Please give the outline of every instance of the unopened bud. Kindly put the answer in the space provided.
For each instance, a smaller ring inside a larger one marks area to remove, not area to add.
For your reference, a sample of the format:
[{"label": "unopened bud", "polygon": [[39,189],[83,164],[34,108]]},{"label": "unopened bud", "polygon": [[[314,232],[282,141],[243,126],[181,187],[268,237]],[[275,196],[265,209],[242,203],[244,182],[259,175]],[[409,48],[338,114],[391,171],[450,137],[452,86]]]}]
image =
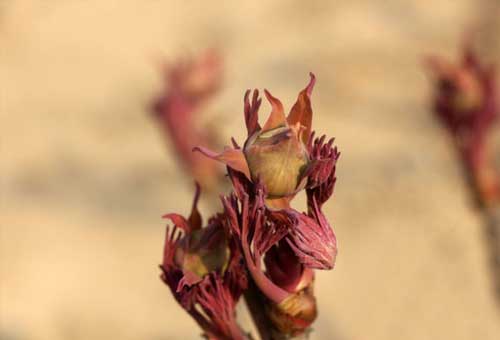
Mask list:
[{"label": "unopened bud", "polygon": [[199,229],[194,231],[187,237],[181,240],[180,247],[176,248],[175,260],[178,266],[185,272],[190,272],[201,278],[210,272],[224,270],[227,265],[229,258],[229,249],[223,232],[219,227],[218,229],[210,228]]},{"label": "unopened bud", "polygon": [[275,329],[275,332],[282,337],[298,336],[307,332],[309,327],[316,318],[317,314],[316,302],[312,290],[312,284],[306,288],[296,293],[291,295],[279,304],[272,304],[268,305],[267,312],[270,319]]},{"label": "unopened bud", "polygon": [[271,130],[265,131],[258,131],[248,140],[244,149],[244,153],[249,167],[252,178],[254,181],[258,178],[265,184],[269,197],[282,197],[292,195],[297,191],[303,174],[309,162],[308,155],[305,147],[299,137],[299,131],[293,127],[282,126]]}]

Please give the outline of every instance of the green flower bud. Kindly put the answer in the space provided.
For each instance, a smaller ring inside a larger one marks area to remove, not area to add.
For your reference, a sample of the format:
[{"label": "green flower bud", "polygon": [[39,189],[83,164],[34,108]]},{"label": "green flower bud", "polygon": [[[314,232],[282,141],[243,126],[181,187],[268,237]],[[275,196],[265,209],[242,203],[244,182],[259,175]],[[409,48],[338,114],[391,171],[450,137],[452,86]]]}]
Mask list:
[{"label": "green flower bud", "polygon": [[298,128],[285,126],[279,127],[265,131],[260,130],[253,134],[246,143],[244,150],[244,154],[247,161],[251,176],[254,181],[258,178],[263,182],[267,189],[269,197],[282,197],[292,195],[296,192],[299,187],[303,174],[309,163],[309,158],[305,146],[299,137]]}]

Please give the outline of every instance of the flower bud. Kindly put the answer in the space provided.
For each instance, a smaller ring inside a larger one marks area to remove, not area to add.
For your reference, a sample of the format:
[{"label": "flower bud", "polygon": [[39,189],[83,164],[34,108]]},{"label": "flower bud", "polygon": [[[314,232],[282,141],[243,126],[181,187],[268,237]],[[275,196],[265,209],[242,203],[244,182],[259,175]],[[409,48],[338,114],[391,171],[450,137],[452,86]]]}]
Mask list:
[{"label": "flower bud", "polygon": [[[310,166],[309,156],[306,145],[311,133],[312,111],[310,98],[315,82],[315,77],[311,72],[309,84],[300,92],[296,102],[291,109],[287,117],[285,116],[282,103],[265,89],[265,95],[272,106],[272,110],[265,124],[261,127],[258,121],[258,112],[261,102],[256,89],[250,102],[250,91],[245,92],[244,105],[245,122],[247,126],[248,137],[242,150],[233,140],[233,148],[226,148],[223,152],[218,154],[203,147],[195,147],[193,151],[198,151],[208,157],[224,163],[229,167],[243,173],[250,180],[254,182],[261,181],[266,188],[268,199],[276,201],[271,205],[275,208],[280,207],[287,199],[291,199],[299,191],[305,187],[307,170]],[[282,202],[276,202],[283,198]],[[288,206],[287,202],[284,206]]]},{"label": "flower bud", "polygon": [[234,238],[229,237],[222,223],[222,216],[218,214],[210,218],[206,227],[202,228],[202,220],[197,208],[200,191],[198,184],[192,209],[189,219],[173,212],[164,216],[174,222],[174,227],[167,226],[167,230],[164,249],[163,263],[160,267],[162,271],[161,278],[169,287],[174,297],[185,310],[190,314],[203,330],[206,339],[235,339],[242,340],[247,338],[236,322],[236,304],[247,284],[245,272],[241,266],[242,256]]},{"label": "flower bud", "polygon": [[248,164],[252,180],[255,181],[259,178],[263,182],[266,187],[270,197],[282,197],[292,195],[297,191],[303,174],[309,162],[306,149],[299,137],[296,129],[284,126],[267,131],[260,131],[251,136],[244,149],[244,153]]},{"label": "flower bud", "polygon": [[268,304],[267,309],[267,313],[277,333],[282,337],[297,336],[307,332],[308,328],[317,317],[317,310],[316,301],[313,294],[312,284],[304,289],[290,296],[279,304]]},{"label": "flower bud", "polygon": [[190,272],[201,278],[211,272],[217,271],[224,272],[229,260],[229,249],[225,237],[224,232],[220,226],[215,226],[196,230],[192,232],[189,236],[182,239],[179,246],[176,250],[175,259],[176,264],[186,272]]},{"label": "flower bud", "polygon": [[495,167],[492,163],[492,155],[489,134],[500,112],[498,102],[499,95],[494,68],[481,62],[480,58],[473,50],[468,41],[464,48],[463,55],[459,63],[453,64],[436,57],[429,59],[429,65],[436,81],[436,86],[434,98],[434,110],[436,115],[450,132],[455,142],[455,146],[461,157],[468,176],[469,176],[479,203],[488,205],[498,201],[500,194],[500,180],[494,171]]}]

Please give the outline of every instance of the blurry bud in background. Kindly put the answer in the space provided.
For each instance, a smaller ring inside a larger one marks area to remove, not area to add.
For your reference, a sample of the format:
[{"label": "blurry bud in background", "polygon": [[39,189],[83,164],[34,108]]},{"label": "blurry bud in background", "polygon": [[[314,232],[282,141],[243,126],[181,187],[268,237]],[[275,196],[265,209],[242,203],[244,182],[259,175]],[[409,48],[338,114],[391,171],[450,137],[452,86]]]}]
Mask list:
[{"label": "blurry bud in background", "polygon": [[456,147],[461,157],[467,172],[471,180],[480,203],[487,206],[500,202],[500,185],[499,172],[493,164],[493,152],[491,144],[491,130],[499,114],[499,97],[495,70],[492,65],[484,65],[472,48],[469,42],[464,45],[461,60],[457,63],[452,63],[440,57],[431,57],[426,60],[435,85],[433,104],[435,113],[438,118],[449,131],[454,139]]},{"label": "blurry bud in background", "polygon": [[218,146],[214,133],[206,126],[201,126],[200,121],[203,114],[203,109],[207,102],[220,90],[223,73],[223,63],[221,58],[214,50],[209,50],[192,59],[183,59],[165,67],[164,76],[165,85],[163,93],[153,103],[152,110],[156,119],[166,138],[171,144],[183,167],[189,171],[195,180],[199,182],[204,189],[214,190],[223,176],[222,169],[197,153],[192,152],[193,147],[201,144],[213,147]]}]

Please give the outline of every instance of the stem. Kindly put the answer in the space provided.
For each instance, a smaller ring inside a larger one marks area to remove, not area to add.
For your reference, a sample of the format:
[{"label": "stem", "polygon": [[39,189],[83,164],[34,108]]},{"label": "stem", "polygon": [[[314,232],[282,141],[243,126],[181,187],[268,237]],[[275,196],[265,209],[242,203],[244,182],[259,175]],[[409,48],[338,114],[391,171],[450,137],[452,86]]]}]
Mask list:
[{"label": "stem", "polygon": [[484,213],[485,213],[486,240],[489,246],[490,250],[490,262],[492,277],[493,275],[494,292],[497,298],[498,302],[500,302],[500,206],[495,208],[485,209]]},{"label": "stem", "polygon": [[265,304],[264,297],[260,293],[256,285],[253,280],[249,276],[249,284],[247,289],[244,294],[245,301],[247,305],[251,315],[254,323],[257,329],[260,336],[261,340],[272,340],[273,338],[271,332],[272,327],[269,320],[267,319],[265,309]]},{"label": "stem", "polygon": [[[472,167],[468,168],[464,162],[464,169],[477,206],[484,219],[484,230],[485,240],[489,249],[489,259],[490,269],[492,277],[494,294],[500,305],[500,203],[498,199],[498,179],[494,176],[492,181],[487,181],[490,187],[482,185],[481,181],[477,181],[479,177]],[[493,196],[484,195],[489,192],[494,192]],[[489,188],[494,190],[483,190]]]},{"label": "stem", "polygon": [[288,336],[274,332],[273,336],[273,340],[307,340],[309,339],[310,329],[306,329],[305,332],[299,335],[293,336]]},{"label": "stem", "polygon": [[260,292],[258,288],[252,279],[250,278],[248,288],[244,294],[245,301],[247,305],[253,321],[259,334],[261,340],[307,340],[312,330],[309,328],[302,334],[295,336],[285,335],[281,334],[275,330],[266,315],[265,304],[265,297]]}]

